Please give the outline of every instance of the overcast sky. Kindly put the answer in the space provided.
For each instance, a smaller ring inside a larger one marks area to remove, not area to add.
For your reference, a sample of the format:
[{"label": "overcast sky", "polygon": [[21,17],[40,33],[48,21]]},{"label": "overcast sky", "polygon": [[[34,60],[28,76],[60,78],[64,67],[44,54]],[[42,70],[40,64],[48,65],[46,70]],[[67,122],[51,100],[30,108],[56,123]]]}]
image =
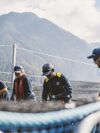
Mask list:
[{"label": "overcast sky", "polygon": [[0,15],[5,14],[11,11],[22,12],[32,12],[36,14],[41,17],[45,18],[53,22],[61,27],[66,30],[69,31],[75,35],[89,42],[100,42],[100,0],[0,0]]}]

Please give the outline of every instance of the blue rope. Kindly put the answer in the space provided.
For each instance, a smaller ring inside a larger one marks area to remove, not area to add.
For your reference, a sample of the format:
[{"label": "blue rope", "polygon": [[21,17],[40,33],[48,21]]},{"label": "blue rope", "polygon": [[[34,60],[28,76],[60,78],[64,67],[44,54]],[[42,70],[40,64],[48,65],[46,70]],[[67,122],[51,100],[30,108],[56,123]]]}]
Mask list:
[{"label": "blue rope", "polygon": [[75,128],[82,119],[88,115],[97,111],[100,111],[100,104],[98,101],[97,103],[89,104],[84,106],[78,107],[74,109],[66,110],[57,111],[44,113],[22,113],[6,112],[0,111],[0,130],[5,131],[10,130],[12,132],[17,131],[19,129],[24,132],[25,131],[29,130],[33,133],[54,133],[56,131],[57,133],[61,133],[68,130],[68,131],[72,130],[76,129]]}]

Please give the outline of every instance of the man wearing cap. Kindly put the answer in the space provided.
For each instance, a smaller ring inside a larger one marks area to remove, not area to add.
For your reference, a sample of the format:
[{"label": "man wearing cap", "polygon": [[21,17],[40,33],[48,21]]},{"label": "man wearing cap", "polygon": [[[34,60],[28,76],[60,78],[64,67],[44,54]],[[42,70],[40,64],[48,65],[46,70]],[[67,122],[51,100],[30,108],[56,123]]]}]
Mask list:
[{"label": "man wearing cap", "polygon": [[18,101],[23,100],[32,100],[30,99],[35,100],[35,95],[32,90],[32,86],[30,81],[28,77],[26,75],[24,70],[22,66],[17,66],[17,64],[14,68],[15,75],[16,77],[14,81],[13,92],[11,98],[12,101],[14,98],[14,96],[16,96],[16,100]]},{"label": "man wearing cap", "polygon": [[64,75],[58,72],[56,72],[55,73],[54,68],[52,64],[44,64],[42,68],[43,76],[47,76],[46,77],[43,84],[42,100],[45,101],[47,101],[49,97],[50,102],[51,100],[56,101],[63,101],[61,102],[66,103],[70,101],[72,97],[72,88],[68,80],[69,79],[66,79]]},{"label": "man wearing cap", "polygon": [[91,55],[86,58],[90,59],[93,59],[94,63],[98,66],[99,69],[100,67],[100,48],[97,48],[93,49],[93,50]]},{"label": "man wearing cap", "polygon": [[[93,50],[91,55],[86,58],[90,59],[93,59],[94,63],[98,66],[99,69],[100,67],[100,48],[97,48],[93,49]],[[100,91],[97,99],[100,100]]]}]

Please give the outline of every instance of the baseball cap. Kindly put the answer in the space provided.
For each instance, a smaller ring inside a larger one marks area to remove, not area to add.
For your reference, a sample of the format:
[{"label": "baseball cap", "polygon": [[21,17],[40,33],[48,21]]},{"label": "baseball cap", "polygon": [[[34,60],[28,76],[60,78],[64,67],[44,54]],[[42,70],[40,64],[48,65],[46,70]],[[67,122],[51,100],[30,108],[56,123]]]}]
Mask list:
[{"label": "baseball cap", "polygon": [[54,70],[54,68],[52,64],[47,64],[49,63],[45,64],[44,64],[42,68],[42,72],[43,72],[42,76],[46,76],[49,75],[52,70]]},{"label": "baseball cap", "polygon": [[14,72],[18,73],[24,70],[22,66],[20,66],[16,65],[15,67],[14,65]]},{"label": "baseball cap", "polygon": [[91,55],[87,57],[89,59],[94,58],[92,59],[97,59],[100,55],[100,48],[97,48],[93,49],[93,50]]}]

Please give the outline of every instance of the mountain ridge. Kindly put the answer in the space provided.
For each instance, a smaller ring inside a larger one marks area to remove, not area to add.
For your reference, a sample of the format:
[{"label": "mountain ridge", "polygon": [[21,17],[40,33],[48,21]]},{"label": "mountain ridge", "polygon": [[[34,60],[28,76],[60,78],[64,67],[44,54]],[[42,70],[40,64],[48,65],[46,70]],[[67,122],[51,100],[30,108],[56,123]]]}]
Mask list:
[{"label": "mountain ridge", "polygon": [[[45,55],[40,55],[33,52],[34,53],[31,52],[21,51],[21,49],[17,49],[17,64],[23,64],[27,72],[32,73],[38,76],[41,72],[41,68],[43,64],[48,62],[53,63],[57,71],[61,71],[62,72],[66,75],[72,80],[80,80],[78,79],[85,80],[97,80],[98,76],[96,72],[96,69],[89,66],[84,65],[81,63],[80,64],[66,60],[62,59],[64,58],[59,59],[52,57],[48,56],[50,53],[50,55],[59,56],[63,57],[67,59],[77,60],[81,62],[89,63],[91,63],[86,57],[90,54],[91,50],[90,44],[86,42],[86,41],[79,38],[68,31],[66,31],[48,20],[41,18],[31,13],[16,13],[12,12],[7,14],[2,16],[0,16],[0,30],[1,28],[0,37],[0,44],[3,45],[16,43],[18,47],[28,49],[39,51],[48,54],[47,56]],[[11,51],[8,57],[7,55],[7,60],[5,56],[3,52],[2,52],[1,60],[3,59],[6,61],[0,61],[1,66],[0,68],[2,71],[11,71],[11,63],[12,53]],[[6,66],[4,68],[2,65],[6,62]],[[10,65],[9,63],[10,60]]]}]

